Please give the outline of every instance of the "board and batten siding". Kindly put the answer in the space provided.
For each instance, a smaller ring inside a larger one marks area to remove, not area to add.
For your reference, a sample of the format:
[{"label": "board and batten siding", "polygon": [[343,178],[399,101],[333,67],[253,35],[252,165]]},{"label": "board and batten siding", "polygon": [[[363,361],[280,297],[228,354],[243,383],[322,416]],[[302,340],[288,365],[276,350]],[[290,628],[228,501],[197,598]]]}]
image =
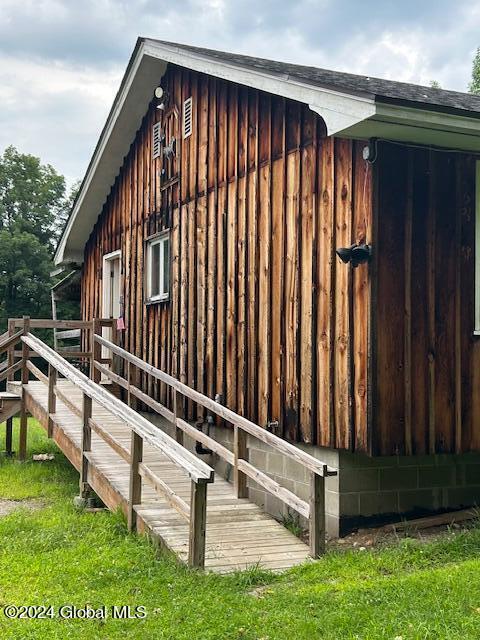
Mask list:
[{"label": "board and batten siding", "polygon": [[[120,339],[125,348],[209,396],[220,395],[225,405],[265,427],[269,421],[279,421],[277,433],[293,441],[366,451],[371,439],[367,428],[370,280],[368,264],[353,270],[339,261],[334,248],[371,240],[372,210],[372,167],[362,159],[363,143],[325,137],[323,122],[305,105],[170,65],[161,83],[170,97],[163,112],[151,104],[87,244],[82,279],[82,314],[86,319],[101,316],[102,256],[120,248],[122,256],[122,299],[126,329]],[[169,301],[152,305],[144,304],[144,239],[164,229],[171,230],[171,285]],[[163,117],[167,125],[167,143],[172,133],[178,139],[176,160],[151,159],[151,126]],[[193,133],[183,141],[180,130],[183,100],[193,98]],[[165,387],[144,377],[138,381],[148,393],[169,404]]]},{"label": "board and batten siding", "polygon": [[474,334],[475,262],[475,158],[469,155],[417,149],[380,142],[376,164],[375,253],[372,308],[376,337],[374,355],[376,362],[372,375],[374,418],[375,422],[373,452],[384,454],[416,454],[465,452],[480,449],[480,340]]}]

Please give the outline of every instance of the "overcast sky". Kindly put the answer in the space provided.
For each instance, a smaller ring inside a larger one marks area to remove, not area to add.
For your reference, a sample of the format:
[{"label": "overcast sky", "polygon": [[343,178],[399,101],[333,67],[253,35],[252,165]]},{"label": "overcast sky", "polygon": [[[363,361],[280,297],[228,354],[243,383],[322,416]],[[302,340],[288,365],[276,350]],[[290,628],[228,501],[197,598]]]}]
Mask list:
[{"label": "overcast sky", "polygon": [[424,84],[436,80],[445,88],[466,91],[470,77],[472,57],[480,41],[480,0],[256,0],[0,0],[0,152],[10,144],[51,164],[71,182],[82,177],[136,41],[139,35],[329,68]]}]

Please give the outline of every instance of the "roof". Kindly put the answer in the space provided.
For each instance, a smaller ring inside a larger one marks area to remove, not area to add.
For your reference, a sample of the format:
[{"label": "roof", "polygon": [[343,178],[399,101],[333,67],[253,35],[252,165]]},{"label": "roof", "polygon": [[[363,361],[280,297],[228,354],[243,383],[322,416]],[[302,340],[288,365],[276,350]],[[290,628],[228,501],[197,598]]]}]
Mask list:
[{"label": "roof", "polygon": [[480,153],[480,96],[293,64],[145,38],[139,38],[92,157],[58,246],[55,257],[55,264],[82,263],[85,244],[108,196],[154,93],[170,63],[306,104],[325,121],[327,134],[360,139],[376,138]]},{"label": "roof", "polygon": [[383,79],[375,77],[353,74],[309,66],[288,63],[250,56],[168,42],[169,41],[155,40],[158,44],[175,47],[181,50],[204,56],[241,67],[246,67],[271,74],[298,80],[313,86],[338,90],[374,98],[380,101],[401,101],[480,113],[480,96],[472,94]]}]

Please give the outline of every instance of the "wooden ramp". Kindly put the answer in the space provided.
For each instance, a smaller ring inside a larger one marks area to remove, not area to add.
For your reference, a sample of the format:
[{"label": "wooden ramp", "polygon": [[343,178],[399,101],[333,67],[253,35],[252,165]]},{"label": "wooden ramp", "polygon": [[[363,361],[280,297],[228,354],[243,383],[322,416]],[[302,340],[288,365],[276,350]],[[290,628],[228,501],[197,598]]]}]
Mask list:
[{"label": "wooden ramp", "polygon": [[[309,547],[247,498],[238,498],[232,485],[216,475],[207,493],[205,564],[206,570],[224,573],[256,565],[273,570],[282,570],[301,563],[309,558]],[[148,475],[151,483],[143,482],[141,502],[134,507],[138,518],[137,525],[138,531],[147,531],[175,553],[182,561],[187,562],[189,549],[189,524],[170,503],[177,497],[190,506],[191,479],[183,469],[173,463],[158,449],[144,442],[141,475]],[[131,430],[125,422],[94,401],[92,407],[92,418],[103,430],[102,438],[92,429],[91,449],[88,455],[87,482],[112,511],[120,507],[127,513],[129,496]],[[56,384],[56,411],[51,416],[50,432],[55,441],[73,465],[80,471],[82,456],[82,391],[71,381],[59,378]],[[25,408],[48,430],[48,384],[44,381],[31,381],[23,386]],[[165,484],[171,492],[170,502],[152,487],[152,479]],[[20,393],[20,382],[9,382],[9,391]]]}]

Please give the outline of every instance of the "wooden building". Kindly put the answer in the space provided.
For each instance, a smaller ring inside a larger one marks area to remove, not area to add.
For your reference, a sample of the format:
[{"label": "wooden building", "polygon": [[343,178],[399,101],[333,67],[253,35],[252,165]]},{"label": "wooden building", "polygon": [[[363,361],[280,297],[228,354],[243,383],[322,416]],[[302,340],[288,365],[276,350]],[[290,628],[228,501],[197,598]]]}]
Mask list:
[{"label": "wooden building", "polygon": [[[58,248],[55,262],[81,268],[81,303],[84,320],[102,316],[119,317],[120,341],[125,349],[291,441],[334,450],[338,465],[372,466],[365,456],[379,456],[378,474],[368,493],[396,492],[391,505],[362,509],[360,496],[351,516],[430,507],[426,496],[402,503],[402,481],[380,481],[385,458],[428,455],[438,468],[438,454],[452,454],[452,464],[459,464],[459,455],[480,451],[480,262],[476,248],[480,235],[476,158],[480,148],[480,97],[140,38],[135,49]],[[472,503],[477,479],[459,499],[447,497],[467,487],[450,480],[422,487],[420,461],[414,491],[449,489],[431,508]],[[363,261],[343,263],[335,251],[353,246]],[[168,404],[167,391],[144,379],[144,391]],[[342,473],[333,492],[353,494],[357,489],[341,488]]]}]

